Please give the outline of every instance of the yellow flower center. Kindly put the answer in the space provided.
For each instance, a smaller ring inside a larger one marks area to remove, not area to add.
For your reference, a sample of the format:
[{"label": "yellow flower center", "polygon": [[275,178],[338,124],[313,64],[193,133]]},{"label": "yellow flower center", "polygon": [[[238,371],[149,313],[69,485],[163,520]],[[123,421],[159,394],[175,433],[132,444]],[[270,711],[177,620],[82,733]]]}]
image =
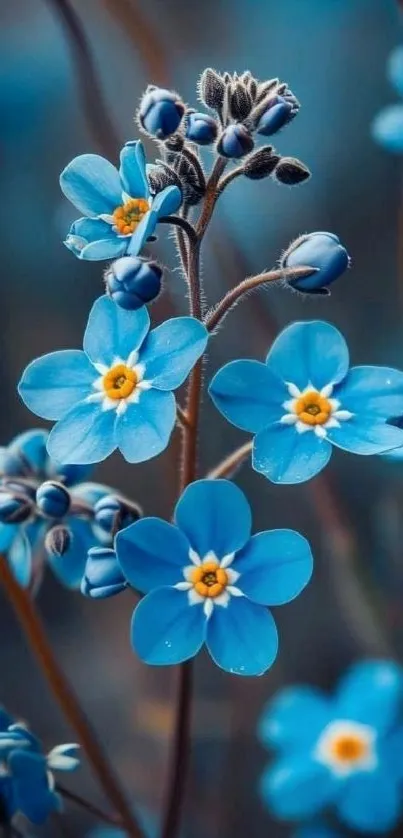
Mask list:
[{"label": "yellow flower center", "polygon": [[368,756],[370,751],[369,744],[365,739],[357,734],[350,733],[336,737],[331,744],[330,750],[333,757],[338,761],[345,764],[352,764],[362,760]]},{"label": "yellow flower center", "polygon": [[135,388],[138,382],[138,377],[135,371],[122,364],[118,364],[108,371],[103,378],[103,385],[106,395],[111,399],[124,399],[131,395]]},{"label": "yellow flower center", "polygon": [[320,424],[321,425],[327,422],[332,412],[332,407],[328,399],[320,395],[318,391],[312,390],[299,397],[294,408],[300,421],[311,426]]},{"label": "yellow flower center", "polygon": [[148,213],[150,208],[147,200],[143,198],[131,198],[123,205],[116,208],[113,214],[114,225],[118,233],[124,235],[128,235],[133,233],[144,216]]},{"label": "yellow flower center", "polygon": [[212,560],[204,561],[200,566],[195,567],[192,571],[190,580],[192,583],[196,592],[202,596],[212,598],[216,597],[223,593],[228,583],[228,576],[225,570],[219,566],[219,562]]}]

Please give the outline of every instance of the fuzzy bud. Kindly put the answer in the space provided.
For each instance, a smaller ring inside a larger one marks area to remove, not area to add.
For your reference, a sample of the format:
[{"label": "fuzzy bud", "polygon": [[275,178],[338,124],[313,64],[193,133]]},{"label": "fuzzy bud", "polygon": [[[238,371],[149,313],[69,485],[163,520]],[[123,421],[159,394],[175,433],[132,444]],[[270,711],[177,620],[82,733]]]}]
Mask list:
[{"label": "fuzzy bud", "polygon": [[68,527],[61,525],[56,525],[49,530],[45,538],[45,549],[50,556],[61,557],[69,550],[72,542],[72,534]]},{"label": "fuzzy bud", "polygon": [[71,502],[70,493],[62,484],[55,481],[46,481],[39,486],[36,493],[36,504],[41,513],[47,517],[52,518],[61,518],[65,516],[69,510]]},{"label": "fuzzy bud", "polygon": [[265,136],[270,136],[276,133],[291,121],[294,115],[292,104],[282,97],[277,95],[268,101],[267,108],[261,116],[255,128],[259,134]]},{"label": "fuzzy bud", "polygon": [[276,180],[285,185],[291,186],[296,185],[305,181],[309,178],[311,174],[309,170],[301,161],[296,158],[286,157],[282,157],[279,162],[273,173]]},{"label": "fuzzy bud", "polygon": [[127,310],[135,310],[154,300],[160,292],[161,288],[162,269],[154,262],[142,260],[138,257],[124,256],[112,263],[107,271],[105,276],[107,292],[118,305]]},{"label": "fuzzy bud", "polygon": [[233,87],[230,93],[229,101],[229,105],[231,116],[237,121],[242,121],[248,117],[252,107],[252,98],[247,88],[239,80]]},{"label": "fuzzy bud", "polygon": [[186,116],[186,137],[189,141],[203,146],[211,144],[215,141],[217,134],[217,123],[210,115],[199,112],[188,112]]},{"label": "fuzzy bud", "polygon": [[106,495],[97,502],[94,508],[94,515],[95,521],[101,529],[109,535],[115,535],[117,531],[121,530],[140,518],[142,514],[140,508],[132,504],[128,504],[122,499],[114,495]]},{"label": "fuzzy bud", "polygon": [[33,506],[29,498],[23,494],[17,495],[7,492],[0,492],[0,522],[3,524],[20,524],[28,520],[32,514]]},{"label": "fuzzy bud", "polygon": [[219,113],[223,106],[225,95],[225,84],[221,75],[211,68],[207,68],[202,74],[199,83],[199,96],[202,102],[208,107],[218,112]]},{"label": "fuzzy bud", "polygon": [[223,131],[217,145],[217,150],[219,154],[225,157],[239,159],[252,151],[254,145],[252,137],[246,128],[241,124],[230,124]]},{"label": "fuzzy bud", "polygon": [[149,86],[142,98],[138,114],[141,125],[146,132],[162,140],[176,132],[182,119],[185,109],[184,104],[175,92],[161,88]]},{"label": "fuzzy bud", "polygon": [[300,237],[292,243],[282,257],[281,262],[281,268],[294,268],[308,266],[316,269],[313,273],[301,278],[287,280],[290,286],[301,292],[310,294],[327,293],[327,287],[342,275],[349,266],[350,260],[348,253],[336,235],[326,232],[314,232]]},{"label": "fuzzy bud", "polygon": [[116,554],[113,549],[102,547],[94,547],[89,550],[83,579],[81,585],[81,592],[86,596],[96,599],[108,598],[122,592],[126,588],[127,584],[124,577],[117,560]]},{"label": "fuzzy bud", "polygon": [[267,146],[258,149],[245,159],[243,169],[245,176],[253,180],[259,180],[271,175],[281,159],[279,155],[275,153],[272,146]]}]

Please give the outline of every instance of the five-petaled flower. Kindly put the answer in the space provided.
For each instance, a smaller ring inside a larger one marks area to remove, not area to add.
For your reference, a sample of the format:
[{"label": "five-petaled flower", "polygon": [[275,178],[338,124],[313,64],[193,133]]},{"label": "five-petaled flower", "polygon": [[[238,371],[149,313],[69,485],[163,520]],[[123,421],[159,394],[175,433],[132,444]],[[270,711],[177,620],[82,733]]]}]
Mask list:
[{"label": "five-petaled flower", "polygon": [[215,375],[210,386],[210,394],[216,406],[227,419],[239,428],[256,434],[253,445],[253,468],[275,483],[293,484],[308,480],[321,471],[329,461],[333,445],[350,452],[364,455],[379,454],[403,446],[403,430],[388,424],[388,419],[403,412],[403,373],[394,369],[374,366],[349,367],[349,354],[345,340],[335,327],[323,321],[296,322],[285,329],[274,342],[264,363],[253,360],[237,360],[226,365]]},{"label": "five-petaled flower", "polygon": [[260,724],[260,735],[265,744],[278,750],[278,761],[265,772],[262,782],[262,791],[264,798],[277,816],[289,820],[299,820],[314,817],[329,806],[334,805],[341,822],[353,829],[365,832],[386,832],[395,825],[402,810],[403,756],[403,726],[402,722],[403,670],[395,664],[387,661],[364,661],[352,667],[345,675],[333,699],[310,687],[291,687],[279,694],[267,707]]},{"label": "five-petaled flower", "polygon": [[209,336],[202,322],[190,317],[179,317],[166,321],[149,333],[150,319],[146,307],[133,311],[127,311],[117,306],[110,298],[103,296],[93,304],[84,338],[84,351],[74,350],[59,351],[38,358],[26,368],[19,386],[20,395],[30,409],[43,418],[58,421],[50,433],[47,446],[51,457],[60,462],[83,464],[99,462],[107,457],[118,447],[127,461],[134,463],[145,461],[159,454],[167,445],[176,420],[176,402],[172,391],[181,385],[204,350]]},{"label": "five-petaled flower", "polygon": [[141,141],[127,142],[121,151],[119,172],[108,160],[93,154],[84,154],[73,159],[60,175],[61,188],[65,195],[85,216],[74,222],[65,242],[66,246],[79,258],[87,260],[101,260],[118,257],[127,254],[136,256],[153,233],[160,218],[172,214],[179,208],[182,198],[180,189],[174,185],[168,186],[156,195],[151,195],[146,170],[146,159]]},{"label": "five-petaled flower", "polygon": [[156,665],[175,664],[195,656],[205,643],[214,661],[225,670],[242,675],[261,675],[271,666],[276,657],[278,644],[275,622],[266,606],[284,604],[297,596],[309,581],[312,571],[312,556],[307,540],[292,530],[278,530],[261,532],[251,537],[251,511],[245,496],[235,484],[225,480],[200,480],[190,485],[179,500],[175,512],[175,525],[158,518],[144,518],[123,530],[116,536],[116,549],[119,562],[128,581],[135,589],[147,594],[135,608],[132,624],[132,646],[145,662]]}]

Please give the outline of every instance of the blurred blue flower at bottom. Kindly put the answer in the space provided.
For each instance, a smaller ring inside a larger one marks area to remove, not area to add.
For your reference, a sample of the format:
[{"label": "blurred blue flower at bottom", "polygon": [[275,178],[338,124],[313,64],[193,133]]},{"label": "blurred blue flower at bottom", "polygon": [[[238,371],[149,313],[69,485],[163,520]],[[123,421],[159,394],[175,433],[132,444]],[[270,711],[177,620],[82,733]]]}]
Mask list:
[{"label": "blurred blue flower at bottom", "polygon": [[[343,838],[343,833],[330,828],[325,824],[316,820],[315,822],[303,825],[292,833],[292,838]],[[112,834],[109,838],[113,838]],[[105,835],[105,838],[109,837]]]}]

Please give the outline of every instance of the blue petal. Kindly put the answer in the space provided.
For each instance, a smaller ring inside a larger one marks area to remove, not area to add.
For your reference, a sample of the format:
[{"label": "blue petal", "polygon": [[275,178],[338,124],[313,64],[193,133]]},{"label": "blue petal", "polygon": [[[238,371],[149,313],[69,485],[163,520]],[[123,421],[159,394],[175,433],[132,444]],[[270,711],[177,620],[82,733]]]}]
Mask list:
[{"label": "blue petal", "polygon": [[0,523],[0,552],[4,553],[4,552],[8,551],[12,543],[18,532],[20,525],[14,524],[4,524]]},{"label": "blue petal", "polygon": [[292,757],[284,757],[273,767],[268,769],[263,776],[261,786],[263,797],[277,817],[289,820],[296,820],[308,818],[314,816],[330,803],[336,794],[337,788],[336,781],[330,771],[324,766],[310,758],[306,753]]},{"label": "blue petal", "polygon": [[153,389],[142,392],[138,403],[130,403],[123,414],[117,417],[116,424],[116,444],[127,461],[131,463],[137,463],[146,461],[160,454],[167,446],[176,421],[176,403],[172,392],[163,392]]},{"label": "blue petal", "polygon": [[388,58],[387,67],[387,76],[390,81],[395,87],[398,93],[403,96],[403,46],[398,46],[392,50]]},{"label": "blue petal", "polygon": [[[130,240],[128,236],[122,238],[115,235],[111,237],[92,242],[85,246],[76,254],[80,259],[90,261],[96,261],[117,258],[126,254]],[[65,242],[68,247],[67,241]]]},{"label": "blue petal", "polygon": [[379,731],[383,733],[392,727],[401,708],[403,696],[403,671],[401,667],[389,661],[364,661],[353,666],[342,680],[339,686],[336,699],[337,703],[337,710],[339,717],[349,719],[373,726]]},{"label": "blue petal", "polygon": [[375,140],[386,149],[391,152],[399,154],[403,153],[403,105],[399,104],[394,104],[383,108],[375,118],[372,124],[372,133]]},{"label": "blue petal", "polygon": [[173,390],[180,386],[185,380],[194,365],[204,352],[208,339],[208,333],[204,325],[193,317],[178,317],[166,321],[149,333],[142,348],[140,362],[146,365],[144,376],[146,380],[151,380],[154,387],[161,390]]},{"label": "blue petal", "polygon": [[370,833],[386,832],[393,828],[399,818],[401,810],[401,791],[394,777],[389,774],[383,766],[378,769],[369,773],[362,772],[351,777],[346,784],[342,794],[339,799],[338,812],[340,819],[349,827],[363,832]]},{"label": "blue petal", "polygon": [[388,766],[388,770],[399,782],[403,782],[403,727],[399,727],[391,730],[381,741],[378,746],[380,761],[383,764]]},{"label": "blue petal", "polygon": [[250,508],[246,498],[240,489],[230,481],[222,480],[199,480],[186,488],[175,509],[175,520],[178,526],[186,535],[192,548],[197,552],[200,557],[204,557],[209,551],[213,551],[219,559],[242,548],[249,539],[252,522]]},{"label": "blue petal", "polygon": [[300,389],[305,389],[309,384],[319,389],[331,383],[336,383],[342,380],[348,372],[349,362],[349,355],[347,346],[343,337],[335,327],[323,321],[311,321],[309,322],[296,322],[285,329],[274,342],[267,357],[267,364],[270,370],[283,381],[293,383]]},{"label": "blue petal", "polygon": [[22,587],[27,587],[31,581],[32,569],[32,552],[31,545],[23,527],[20,527],[8,550],[7,557],[10,566],[16,579]]},{"label": "blue petal", "polygon": [[292,600],[300,593],[310,580],[313,568],[313,559],[308,541],[295,531],[285,529],[262,532],[252,537],[240,553],[236,557],[233,568],[242,575],[237,584],[248,598],[258,604],[271,606],[284,604]]},{"label": "blue petal", "polygon": [[198,605],[189,606],[186,592],[167,587],[162,587],[147,594],[145,598],[141,600],[135,610],[132,623],[131,638],[133,648],[144,662],[154,665],[168,665],[180,663],[193,657],[197,654],[204,642],[206,621],[202,607]]},{"label": "blue petal", "polygon": [[[69,236],[81,238],[87,244],[104,239],[110,239],[115,240],[117,237],[110,224],[99,218],[93,218],[83,217],[73,222],[69,232]],[[68,241],[65,243],[69,246]]]},{"label": "blue petal", "polygon": [[48,457],[46,447],[46,443],[48,435],[48,431],[41,429],[34,429],[20,434],[16,436],[8,447],[9,452],[23,455],[24,462],[27,462],[31,470],[39,474],[44,472],[48,464]]},{"label": "blue petal", "polygon": [[127,360],[131,352],[139,348],[148,332],[150,323],[149,315],[146,307],[144,306],[136,311],[126,311],[114,303],[112,299],[104,295],[96,300],[90,312],[84,338],[84,350],[93,363],[101,363],[110,367],[118,356],[123,362]]},{"label": "blue petal", "polygon": [[[315,821],[300,827],[293,832],[292,838],[343,838],[343,834],[327,827],[328,826],[321,821],[315,820]],[[107,836],[103,837],[107,838]]]},{"label": "blue petal", "polygon": [[79,350],[62,350],[42,356],[31,362],[25,370],[18,386],[19,394],[28,408],[41,417],[50,420],[58,420],[69,410],[81,400],[85,398],[93,392],[92,385],[98,375],[96,371],[84,353]]},{"label": "blue petal", "polygon": [[302,686],[291,687],[281,691],[269,704],[264,711],[259,727],[259,735],[264,744],[278,749],[303,748],[309,750],[313,747],[322,731],[334,719],[334,710],[328,698],[318,690],[310,687]]},{"label": "blue petal", "polygon": [[76,518],[69,516],[65,523],[69,530],[72,537],[69,549],[62,556],[50,555],[48,561],[59,581],[67,587],[73,589],[79,589],[83,577],[86,563],[88,550],[97,544],[91,523],[82,519]]},{"label": "blue petal", "polygon": [[142,219],[130,239],[128,239],[127,254],[131,256],[137,256],[140,252],[146,243],[148,238],[153,234],[158,220],[157,214],[153,211],[149,211]]},{"label": "blue petal", "polygon": [[403,372],[391,368],[372,366],[353,367],[341,385],[334,390],[333,397],[339,400],[341,404],[341,409],[346,409],[356,414],[368,414],[386,419],[403,414]]},{"label": "blue petal", "polygon": [[116,168],[107,160],[97,155],[91,154],[84,154],[73,159],[64,170],[60,177],[60,186],[65,195],[84,215],[93,216],[104,214],[111,214],[122,202],[122,190],[119,175]]},{"label": "blue petal", "polygon": [[278,647],[278,639],[276,625],[270,612],[263,607],[250,602],[247,598],[231,596],[228,605],[224,607],[218,605],[214,607],[213,613],[208,622],[207,629],[206,645],[213,659],[218,666],[231,673],[246,676],[256,676],[263,675],[273,663],[277,655]]},{"label": "blue petal", "polygon": [[146,160],[143,145],[140,141],[126,143],[121,152],[120,157],[120,175],[122,186],[124,191],[133,198],[143,198],[147,199],[149,196],[149,188],[146,173]]},{"label": "blue petal", "polygon": [[31,822],[37,825],[44,823],[51,812],[58,808],[58,797],[50,791],[46,768],[46,760],[42,755],[20,750],[16,750],[11,753],[8,762],[13,778],[16,803],[16,809],[21,811]]},{"label": "blue petal", "polygon": [[126,528],[118,533],[116,537],[116,550],[119,563],[126,578],[135,589],[145,593],[157,587],[172,585],[184,580],[182,571],[184,567],[190,564],[188,541],[178,528],[159,518],[144,518]]},{"label": "blue petal", "polygon": [[167,187],[160,192],[153,198],[152,205],[152,209],[159,217],[168,216],[176,212],[180,207],[182,200],[182,195],[180,190],[177,186],[174,185]]},{"label": "blue petal", "polygon": [[310,479],[320,472],[327,464],[331,455],[331,445],[327,440],[318,438],[311,430],[300,435],[294,428],[280,423],[276,423],[261,431],[254,439],[252,463],[254,469],[263,474],[274,483],[291,484],[301,483]]},{"label": "blue petal", "polygon": [[102,461],[114,451],[117,444],[115,438],[115,424],[116,414],[115,410],[102,411],[100,403],[90,402],[80,402],[61,419],[54,427],[50,433],[47,446],[49,454],[52,458],[62,462],[77,464],[88,464]]},{"label": "blue petal", "polygon": [[367,455],[381,454],[403,445],[403,429],[390,425],[374,416],[363,413],[340,423],[340,428],[327,428],[327,436],[331,443],[342,449],[356,454]]},{"label": "blue petal", "polygon": [[216,407],[225,417],[229,422],[242,429],[256,434],[272,422],[278,420],[284,413],[283,402],[289,398],[288,391],[283,384],[264,363],[252,360],[237,360],[226,365],[218,371],[212,380],[209,389],[209,393]]}]

